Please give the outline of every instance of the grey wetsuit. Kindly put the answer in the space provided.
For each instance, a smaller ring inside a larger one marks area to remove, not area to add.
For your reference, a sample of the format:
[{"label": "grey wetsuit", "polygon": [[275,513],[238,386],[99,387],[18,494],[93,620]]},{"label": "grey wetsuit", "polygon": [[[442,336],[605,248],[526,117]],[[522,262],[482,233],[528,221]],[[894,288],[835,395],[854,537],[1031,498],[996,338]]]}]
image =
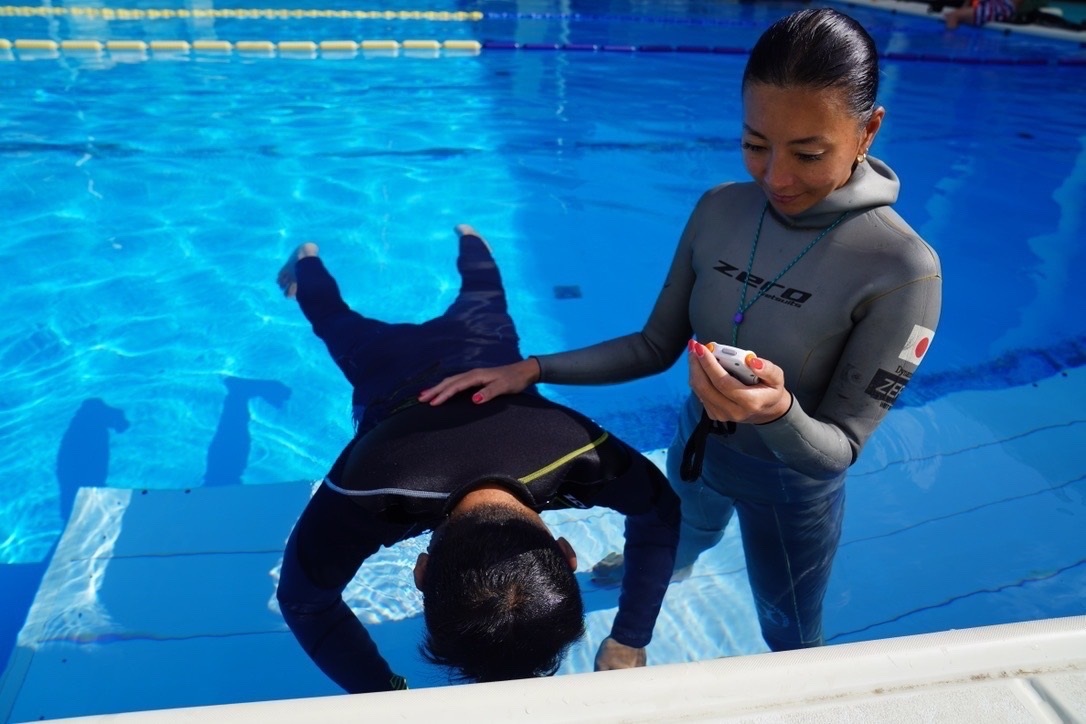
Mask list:
[{"label": "grey wetsuit", "polygon": [[[684,538],[690,528],[724,527],[735,503],[746,530],[762,524],[745,519],[741,502],[767,506],[805,506],[825,517],[825,500],[841,492],[845,473],[916,368],[936,330],[941,304],[941,273],[937,254],[890,207],[898,195],[899,181],[888,165],[870,157],[855,170],[848,183],[802,214],[790,218],[767,209],[748,281],[752,242],[767,198],[754,183],[725,184],[705,192],[691,215],[654,308],[642,332],[561,354],[538,356],[542,382],[565,384],[611,383],[651,375],[670,367],[681,355],[689,338],[732,344],[734,321],[746,279],[748,301],[845,211],[849,214],[746,311],[736,344],[780,365],[793,400],[790,410],[778,420],[760,425],[740,424],[733,435],[709,435],[701,478],[693,485],[669,476],[683,500]],[[779,560],[758,565],[749,539],[745,551],[766,638],[774,648],[789,648],[821,642],[821,601],[840,530],[839,524],[827,526],[817,546],[806,537],[784,556],[793,568],[782,591],[770,592],[756,578],[759,567],[783,565]],[[689,489],[705,486],[728,500],[728,507],[694,524]],[[701,415],[701,403],[690,395],[669,457],[675,457]],[[785,621],[791,633],[768,633],[782,598],[797,611]],[[795,571],[796,557],[821,546],[808,566],[820,571]],[[795,591],[797,576],[820,580],[807,591]],[[797,538],[788,530],[778,530],[772,538]],[[703,548],[719,539],[719,532],[702,543]],[[774,512],[758,520],[779,518]],[[833,504],[838,516],[844,504]]]},{"label": "grey wetsuit", "polygon": [[[899,180],[885,164],[872,158],[858,167],[849,183],[800,216],[784,218],[771,208],[766,214],[751,275],[748,300],[822,230],[846,210],[850,214],[746,312],[737,343],[784,369],[786,386],[796,398],[787,415],[765,425],[740,425],[735,434],[719,440],[732,456],[743,494],[769,501],[794,501],[818,496],[849,467],[917,365],[917,334],[930,339],[937,325],[941,303],[941,275],[937,254],[888,206],[897,199]],[[755,184],[720,185],[703,195],[688,222],[658,300],[643,331],[579,350],[538,357],[544,383],[593,384],[633,379],[662,371],[677,361],[692,334],[702,341],[732,342],[733,315],[738,307],[755,232],[766,197]],[[701,408],[692,395],[689,404]]]}]

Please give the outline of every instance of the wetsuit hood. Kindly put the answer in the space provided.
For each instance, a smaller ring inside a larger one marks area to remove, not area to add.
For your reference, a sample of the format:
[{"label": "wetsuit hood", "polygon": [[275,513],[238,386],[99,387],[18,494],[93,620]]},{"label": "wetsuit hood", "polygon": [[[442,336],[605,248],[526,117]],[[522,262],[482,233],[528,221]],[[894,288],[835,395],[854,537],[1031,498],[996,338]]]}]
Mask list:
[{"label": "wetsuit hood", "polygon": [[781,223],[794,228],[822,228],[832,223],[843,212],[859,213],[876,207],[892,205],[897,200],[900,188],[899,178],[890,167],[878,159],[868,156],[865,163],[858,164],[847,183],[810,208],[794,216],[781,215],[770,206],[770,211]]}]

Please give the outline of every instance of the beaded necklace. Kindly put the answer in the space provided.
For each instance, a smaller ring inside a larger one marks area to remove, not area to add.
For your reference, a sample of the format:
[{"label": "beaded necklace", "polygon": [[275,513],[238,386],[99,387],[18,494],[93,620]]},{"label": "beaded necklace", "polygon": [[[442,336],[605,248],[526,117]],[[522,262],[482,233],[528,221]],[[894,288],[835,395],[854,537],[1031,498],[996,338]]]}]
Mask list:
[{"label": "beaded necklace", "polygon": [[734,325],[733,330],[732,345],[736,346],[738,342],[739,325],[743,322],[745,314],[777,281],[824,237],[845,219],[848,213],[844,212],[828,226],[824,229],[769,282],[763,284],[749,304],[746,300],[753,264],[765,216],[769,207],[769,201],[765,202],[753,241],[746,274],[744,278],[741,299],[736,313],[733,318]]}]

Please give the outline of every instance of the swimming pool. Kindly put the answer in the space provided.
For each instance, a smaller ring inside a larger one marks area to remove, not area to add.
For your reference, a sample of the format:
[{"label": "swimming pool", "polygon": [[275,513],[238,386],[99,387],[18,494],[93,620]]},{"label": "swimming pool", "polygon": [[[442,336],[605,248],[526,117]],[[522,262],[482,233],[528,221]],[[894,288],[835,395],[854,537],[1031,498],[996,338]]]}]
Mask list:
[{"label": "swimming pool", "polygon": [[[8,280],[0,313],[4,445],[0,465],[0,578],[22,601],[4,613],[13,635],[63,523],[67,491],[81,484],[146,489],[270,483],[319,477],[349,434],[349,391],[292,304],[278,297],[273,274],[299,240],[318,240],[351,302],[388,319],[422,320],[443,309],[455,292],[453,224],[467,220],[495,245],[527,352],[561,349],[637,329],[644,320],[681,225],[700,192],[720,181],[745,178],[738,151],[738,80],[745,48],[788,4],[658,4],[649,12],[622,3],[558,6],[442,5],[449,11],[484,11],[481,19],[173,17],[111,19],[99,12],[0,17],[0,38],[175,40],[478,39],[480,55],[422,51],[335,57],[208,51],[87,54],[11,49],[0,68],[5,236],[0,245]],[[873,150],[904,179],[899,212],[940,251],[946,281],[943,319],[933,351],[852,472],[845,539],[827,602],[826,628],[833,642],[1079,613],[1086,566],[1082,437],[1086,339],[1082,251],[1086,189],[1086,52],[1078,45],[966,29],[949,35],[936,22],[854,9],[886,54],[881,100],[889,114]],[[662,625],[683,635],[654,642],[654,662],[761,650],[752,622],[742,617],[743,571],[732,546],[705,560],[696,579],[672,588]],[[686,380],[681,365],[664,376],[613,388],[549,390],[646,451],[666,446]],[[613,547],[619,529],[605,519],[579,549],[587,567]],[[612,591],[591,591],[604,618]],[[566,668],[584,671],[589,645]]]}]

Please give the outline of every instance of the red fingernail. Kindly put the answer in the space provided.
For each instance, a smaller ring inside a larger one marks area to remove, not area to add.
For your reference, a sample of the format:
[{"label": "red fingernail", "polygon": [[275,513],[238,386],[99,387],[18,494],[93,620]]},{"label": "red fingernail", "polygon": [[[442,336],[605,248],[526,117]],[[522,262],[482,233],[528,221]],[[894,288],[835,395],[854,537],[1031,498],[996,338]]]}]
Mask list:
[{"label": "red fingernail", "polygon": [[688,351],[693,351],[695,346],[695,340],[691,338],[688,342]]},{"label": "red fingernail", "polygon": [[477,393],[472,396],[472,401],[476,403],[481,403],[483,400],[483,396],[481,393]]},{"label": "red fingernail", "polygon": [[755,370],[760,370],[765,366],[762,360],[758,358],[753,358],[750,363],[750,367]]},{"label": "red fingernail", "polygon": [[696,356],[700,357],[704,356],[705,348],[699,343],[695,343],[693,349]]}]

